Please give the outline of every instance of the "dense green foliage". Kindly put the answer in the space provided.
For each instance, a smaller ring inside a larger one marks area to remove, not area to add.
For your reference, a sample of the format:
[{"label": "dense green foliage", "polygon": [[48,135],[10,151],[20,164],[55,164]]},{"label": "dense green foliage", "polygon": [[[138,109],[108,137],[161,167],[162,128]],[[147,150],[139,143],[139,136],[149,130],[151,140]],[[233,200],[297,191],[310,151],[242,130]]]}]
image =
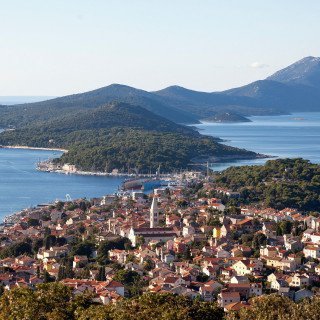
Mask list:
[{"label": "dense green foliage", "polygon": [[5,292],[0,299],[0,320],[25,320],[29,319],[38,320],[105,320],[145,320],[149,319],[160,320],[222,320],[224,311],[213,303],[194,301],[182,296],[177,296],[170,294],[145,294],[136,298],[123,300],[114,305],[112,304],[105,306],[101,305],[97,305],[91,302],[91,296],[89,293],[72,297],[71,290],[63,285],[56,283],[38,285],[35,291],[25,288],[17,288],[13,290]]},{"label": "dense green foliage", "polygon": [[299,304],[295,303],[291,300],[289,298],[273,294],[272,295],[257,297],[250,300],[251,308],[242,308],[239,312],[233,313],[229,313],[226,319],[229,320],[299,320],[303,319],[310,320],[315,320],[319,319],[320,309],[320,300],[318,296],[310,300],[304,299]]},{"label": "dense green foliage", "polygon": [[1,259],[9,257],[17,257],[24,254],[29,255],[30,255],[33,253],[31,244],[30,243],[26,241],[21,241],[23,242],[18,242],[7,246],[1,250],[0,251],[0,257]]},{"label": "dense green foliage", "polygon": [[104,131],[100,131],[94,140],[86,140],[86,142],[76,143],[69,148],[69,152],[63,155],[61,159],[63,163],[72,163],[86,170],[100,170],[109,172],[116,168],[125,172],[130,168],[136,168],[140,172],[148,173],[150,170],[154,171],[160,164],[162,172],[166,172],[182,168],[188,168],[192,161],[200,158],[229,156],[240,157],[254,157],[255,154],[244,150],[237,149],[219,144],[209,137],[194,136],[175,133],[163,133],[152,131],[148,131],[129,129],[114,129],[107,133]]},{"label": "dense green foliage", "polygon": [[162,294],[147,293],[137,297],[120,301],[115,304],[101,305],[92,302],[92,295],[87,293],[73,297],[69,288],[57,283],[39,284],[35,291],[28,288],[16,288],[9,291],[5,290],[0,299],[0,320],[98,320],[203,320],[298,320],[302,319],[315,320],[319,319],[320,309],[320,300],[318,296],[310,300],[306,299],[297,304],[287,298],[273,294],[252,298],[250,302],[250,308],[245,307],[236,312],[225,313],[215,303],[203,302],[197,300],[191,300],[186,297],[173,295],[168,293]]},{"label": "dense green foliage", "polygon": [[19,129],[3,132],[0,136],[0,144],[7,145],[26,145],[36,147],[67,148],[69,152],[63,155],[60,162],[75,164],[79,169],[86,170],[111,172],[115,168],[123,172],[127,172],[129,168],[147,173],[151,170],[155,171],[160,165],[164,172],[187,167],[194,158],[219,157],[227,156],[248,158],[255,157],[255,153],[219,144],[214,138],[203,136],[192,129],[175,123],[155,115],[143,108],[121,103],[113,103],[113,104],[101,107],[88,111],[80,111],[74,114],[63,115],[59,118],[48,121],[38,121]]},{"label": "dense green foliage", "polygon": [[270,160],[263,166],[253,166],[231,167],[216,176],[216,181],[217,185],[240,191],[242,200],[246,203],[261,202],[266,206],[282,209],[286,207],[291,207],[307,211],[311,211],[318,210],[320,203],[320,166],[316,164],[311,164],[309,161],[301,159],[280,159],[278,160]]}]

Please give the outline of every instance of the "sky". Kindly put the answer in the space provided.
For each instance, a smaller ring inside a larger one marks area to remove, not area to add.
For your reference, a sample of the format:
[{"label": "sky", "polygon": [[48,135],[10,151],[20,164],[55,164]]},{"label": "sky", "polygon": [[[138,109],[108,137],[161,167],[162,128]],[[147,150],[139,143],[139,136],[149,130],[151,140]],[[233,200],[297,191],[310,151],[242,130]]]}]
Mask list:
[{"label": "sky", "polygon": [[172,85],[180,85],[191,89],[205,91],[218,91],[247,84],[253,81],[264,78],[276,71],[306,56],[320,56],[320,0],[280,0],[105,0],[0,0],[0,96],[23,96],[34,95],[59,96],[86,91],[116,83],[125,84],[147,90],[157,90]]}]

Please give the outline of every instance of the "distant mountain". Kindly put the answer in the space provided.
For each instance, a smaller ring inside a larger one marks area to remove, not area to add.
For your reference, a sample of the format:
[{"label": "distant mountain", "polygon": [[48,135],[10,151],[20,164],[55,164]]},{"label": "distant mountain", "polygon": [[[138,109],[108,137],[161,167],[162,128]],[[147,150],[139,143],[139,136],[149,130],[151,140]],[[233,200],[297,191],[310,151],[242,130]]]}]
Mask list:
[{"label": "distant mountain", "polygon": [[227,112],[231,114],[233,113],[245,116],[256,115],[275,114],[279,114],[279,111],[262,105],[255,99],[251,97],[243,95],[244,96],[235,96],[222,92],[202,92],[191,90],[177,86],[171,86],[159,91],[153,92],[157,95],[162,98],[164,102],[166,101],[177,108],[182,109],[198,116],[199,119],[204,119],[215,115],[219,113]]},{"label": "distant mountain", "polygon": [[92,109],[110,102],[116,101],[125,102],[134,105],[138,105],[154,113],[177,123],[197,123],[197,118],[193,115],[170,105],[164,104],[156,96],[151,93],[123,85],[115,84],[106,87],[83,93],[71,95],[34,103],[23,104],[12,106],[0,106],[0,126],[15,125],[13,126],[25,125],[31,122],[47,120],[59,117],[63,114],[73,114],[79,110]]},{"label": "distant mountain", "polygon": [[309,56],[302,59],[283,69],[279,71],[267,78],[267,80],[270,80],[285,83],[285,84],[304,85],[313,87],[320,88],[320,57],[313,57]]},{"label": "distant mountain", "polygon": [[222,93],[236,97],[247,97],[255,100],[257,104],[284,112],[311,111],[320,111],[320,58],[311,57],[307,57],[293,64],[288,67],[277,72],[273,75],[264,80],[257,81],[247,85],[225,91]]},{"label": "distant mountain", "polygon": [[30,125],[25,128],[30,128],[40,131],[38,132],[45,131],[50,132],[57,131],[60,133],[67,133],[80,130],[95,130],[116,128],[133,128],[147,130],[152,130],[162,132],[171,132],[198,135],[198,133],[191,128],[186,126],[177,124],[167,119],[157,115],[141,107],[122,102],[114,102],[92,109],[83,109],[73,114],[69,113],[58,118]]},{"label": "distant mountain", "polygon": [[307,57],[281,70],[264,80],[260,80],[241,87],[219,92],[202,92],[188,89],[178,86],[171,86],[155,92],[150,92],[119,84],[115,84],[91,91],[52,99],[46,101],[9,106],[0,106],[0,127],[17,126],[58,118],[62,115],[73,114],[81,110],[93,109],[114,101],[124,102],[142,107],[160,116],[177,123],[193,124],[208,118],[227,113],[231,115],[247,117],[253,115],[274,115],[300,111],[320,111],[320,58],[312,57]]},{"label": "distant mountain", "polygon": [[219,92],[212,92],[212,93],[189,90],[178,86],[172,86],[154,93],[165,99],[169,99],[171,104],[178,108],[182,108],[197,115],[201,118],[213,117],[222,112],[234,113],[242,116],[275,114],[299,111],[320,111],[320,58],[314,57],[307,57],[277,72],[265,80],[260,80],[241,87]]},{"label": "distant mountain", "polygon": [[320,92],[312,87],[294,84],[290,85],[279,82],[268,80],[261,80],[245,86],[225,91],[226,94],[238,97],[241,96],[249,97],[257,101],[260,105],[267,106],[274,110],[279,110],[284,112],[307,111],[319,111],[320,107],[319,100],[320,96]]}]

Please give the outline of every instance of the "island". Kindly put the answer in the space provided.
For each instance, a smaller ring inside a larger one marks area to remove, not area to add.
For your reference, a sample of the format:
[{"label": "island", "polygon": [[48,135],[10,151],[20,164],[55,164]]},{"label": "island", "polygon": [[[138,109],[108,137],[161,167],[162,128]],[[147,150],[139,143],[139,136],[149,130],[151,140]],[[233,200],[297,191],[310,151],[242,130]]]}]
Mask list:
[{"label": "island", "polygon": [[[50,165],[60,168],[67,164],[72,165],[73,172],[102,172],[109,173],[114,172],[132,174],[155,174],[160,167],[162,173],[169,173],[183,169],[190,169],[201,168],[206,171],[207,162],[215,162],[220,160],[241,159],[252,159],[265,156],[253,152],[225,145],[219,142],[218,138],[202,135],[191,127],[175,123],[148,110],[143,107],[127,103],[114,101],[97,107],[75,109],[63,108],[58,116],[55,106],[53,113],[48,117],[48,110],[44,108],[43,110],[37,109],[37,116],[33,117],[37,105],[32,104],[20,113],[19,106],[12,107],[12,115],[20,114],[20,126],[16,122],[17,117],[10,125],[15,125],[15,130],[6,130],[0,133],[0,146],[24,146],[36,148],[61,149],[65,151],[60,158],[54,159]],[[48,172],[46,166],[38,166]],[[24,125],[24,117],[29,119]]]},{"label": "island", "polygon": [[251,122],[251,120],[241,115],[235,113],[225,112],[221,112],[223,113],[218,113],[210,117],[208,117],[202,120],[204,122],[211,122],[224,123],[243,122]]}]

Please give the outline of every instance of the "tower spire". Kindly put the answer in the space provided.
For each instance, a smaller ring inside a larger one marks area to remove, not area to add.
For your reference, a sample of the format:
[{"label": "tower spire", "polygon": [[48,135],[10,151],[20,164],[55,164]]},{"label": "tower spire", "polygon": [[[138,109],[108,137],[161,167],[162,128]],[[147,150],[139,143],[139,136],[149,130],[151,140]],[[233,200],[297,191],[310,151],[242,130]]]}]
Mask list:
[{"label": "tower spire", "polygon": [[150,228],[154,228],[158,226],[158,218],[159,212],[157,198],[155,195],[153,198],[152,204],[150,210]]}]

